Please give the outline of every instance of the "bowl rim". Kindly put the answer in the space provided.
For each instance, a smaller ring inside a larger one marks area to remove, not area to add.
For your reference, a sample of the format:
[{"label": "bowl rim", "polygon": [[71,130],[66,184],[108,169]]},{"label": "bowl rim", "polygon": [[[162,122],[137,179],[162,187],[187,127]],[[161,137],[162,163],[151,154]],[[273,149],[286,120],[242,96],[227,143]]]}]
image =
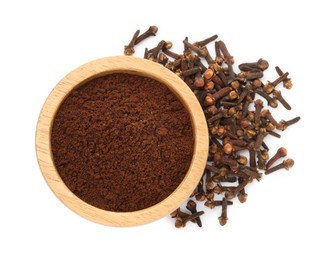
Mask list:
[{"label": "bowl rim", "polygon": [[[63,202],[66,206],[79,215],[94,222],[110,226],[132,226],[144,224],[157,220],[169,214],[180,206],[191,194],[200,180],[205,167],[208,153],[209,139],[207,126],[204,114],[198,100],[190,89],[177,75],[160,65],[154,62],[140,58],[128,56],[112,56],[91,61],[75,69],[66,76],[56,85],[47,98],[40,113],[36,130],[36,154],[40,169],[47,183],[58,199]],[[80,199],[69,189],[62,180],[53,162],[50,137],[54,118],[61,103],[73,89],[94,78],[103,76],[113,73],[126,73],[148,77],[165,84],[179,99],[189,114],[191,119],[194,142],[194,147],[192,160],[189,168],[183,180],[176,189],[166,198],[160,202],[148,208],[131,212],[114,212],[101,209],[93,206]]]}]

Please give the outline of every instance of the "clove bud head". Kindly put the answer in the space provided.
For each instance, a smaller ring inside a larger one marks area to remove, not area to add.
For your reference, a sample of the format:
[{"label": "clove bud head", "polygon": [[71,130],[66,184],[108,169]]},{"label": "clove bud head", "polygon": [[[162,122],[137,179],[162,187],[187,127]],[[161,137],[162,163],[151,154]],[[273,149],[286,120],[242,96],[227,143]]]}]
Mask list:
[{"label": "clove bud head", "polygon": [[157,33],[158,29],[158,27],[153,25],[154,26],[150,26],[149,29],[149,31],[154,35]]},{"label": "clove bud head", "polygon": [[218,217],[219,222],[221,226],[224,226],[227,222],[228,219],[220,216],[221,217]]},{"label": "clove bud head", "polygon": [[284,160],[283,163],[286,170],[288,170],[293,167],[294,163],[294,160],[292,159],[286,159],[288,160]]},{"label": "clove bud head", "polygon": [[[281,157],[285,157],[287,154],[287,149],[283,147],[281,147],[277,150],[277,154]],[[291,160],[290,158],[289,160]]]}]

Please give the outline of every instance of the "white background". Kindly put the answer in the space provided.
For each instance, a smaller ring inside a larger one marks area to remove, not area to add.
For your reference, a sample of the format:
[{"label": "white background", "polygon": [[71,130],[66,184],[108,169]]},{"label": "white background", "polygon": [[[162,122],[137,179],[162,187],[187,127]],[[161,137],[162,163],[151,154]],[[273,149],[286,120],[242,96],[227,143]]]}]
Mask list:
[{"label": "white background", "polygon": [[[0,161],[0,259],[109,259],[114,258],[127,259],[228,259],[303,259],[332,259],[332,196],[333,174],[331,162],[332,130],[331,124],[333,54],[332,27],[333,21],[329,1],[200,1],[132,1],[17,1],[13,0],[0,3]],[[158,36],[142,43],[137,49],[136,55],[142,57],[144,46],[153,47],[161,39],[174,41],[174,51],[181,51],[181,42],[187,35],[192,42],[216,34],[226,42],[237,63],[265,58],[270,62],[269,79],[275,79],[274,66],[279,65],[283,71],[288,69],[295,85],[291,91],[283,91],[284,96],[293,106],[292,112],[280,109],[273,112],[278,119],[288,119],[298,115],[303,117],[298,124],[284,132],[281,139],[270,138],[268,142],[273,152],[280,146],[286,146],[290,157],[295,159],[295,167],[288,172],[284,170],[265,177],[260,183],[255,183],[247,190],[249,197],[245,204],[235,203],[229,210],[229,223],[222,228],[218,223],[219,210],[209,211],[202,217],[203,226],[200,230],[195,224],[180,230],[173,228],[173,221],[168,217],[147,225],[129,228],[112,228],[90,222],[73,213],[56,198],[44,180],[38,166],[35,153],[35,129],[40,110],[48,94],[61,78],[78,66],[91,60],[105,56],[122,55],[124,46],[137,28],[144,32],[152,24],[159,26]]]}]

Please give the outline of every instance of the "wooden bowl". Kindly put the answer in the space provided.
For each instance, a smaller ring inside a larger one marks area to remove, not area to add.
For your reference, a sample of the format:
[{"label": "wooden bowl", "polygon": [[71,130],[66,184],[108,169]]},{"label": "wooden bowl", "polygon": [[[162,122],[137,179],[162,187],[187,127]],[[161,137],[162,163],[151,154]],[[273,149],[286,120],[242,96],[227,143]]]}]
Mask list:
[{"label": "wooden bowl", "polygon": [[[195,96],[185,83],[176,75],[159,64],[144,59],[124,56],[103,58],[93,61],[81,66],[70,73],[57,84],[48,97],[41,111],[36,130],[36,150],[38,162],[43,175],[49,186],[55,194],[65,205],[78,214],[85,218],[98,223],[113,226],[133,226],[148,223],[161,218],[167,215],[176,209],[188,198],[195,188],[199,181],[204,170],[208,153],[209,140],[207,127],[205,117],[198,101]],[[50,139],[53,121],[57,111],[62,102],[73,89],[97,77],[120,72],[139,75],[151,78],[165,84],[180,100],[190,115],[192,125],[194,141],[194,148],[193,157],[188,171],[183,180],[174,192],[162,201],[148,208],[132,212],[113,212],[100,209],[89,204],[80,199],[68,189],[58,173],[53,161],[51,147]]]}]

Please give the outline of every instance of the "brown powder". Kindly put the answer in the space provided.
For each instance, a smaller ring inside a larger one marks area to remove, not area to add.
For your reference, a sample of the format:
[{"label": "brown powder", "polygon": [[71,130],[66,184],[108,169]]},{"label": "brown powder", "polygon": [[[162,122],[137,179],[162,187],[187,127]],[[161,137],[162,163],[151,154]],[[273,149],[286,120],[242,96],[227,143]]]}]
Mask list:
[{"label": "brown powder", "polygon": [[72,91],[58,109],[53,125],[51,139],[53,159],[58,172],[64,182],[71,191],[84,201],[96,207],[107,210],[119,212],[128,212],[147,208],[163,200],[173,192],[184,178],[191,162],[194,144],[190,118],[187,112],[179,100],[164,84],[149,78],[127,74],[117,73],[94,79]]}]

